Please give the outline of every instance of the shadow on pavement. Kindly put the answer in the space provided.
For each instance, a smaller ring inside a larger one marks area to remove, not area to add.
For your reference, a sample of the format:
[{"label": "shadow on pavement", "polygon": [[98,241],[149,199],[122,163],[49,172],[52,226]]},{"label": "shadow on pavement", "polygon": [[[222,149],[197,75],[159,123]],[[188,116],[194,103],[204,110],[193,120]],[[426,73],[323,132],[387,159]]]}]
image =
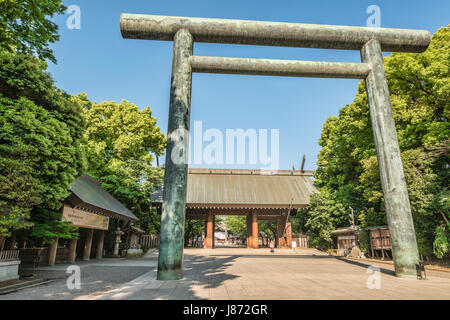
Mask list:
[{"label": "shadow on pavement", "polygon": [[[354,265],[361,267],[365,269],[366,269],[373,265],[371,264],[365,263],[352,260],[345,259],[340,257],[335,257],[337,260]],[[377,266],[380,270],[381,273],[388,275],[395,276],[395,271],[387,269],[382,268],[378,266]]]},{"label": "shadow on pavement", "polygon": [[244,257],[249,258],[281,258],[302,259],[330,259],[334,258],[334,256],[322,255],[272,255],[265,255],[247,254],[249,255],[243,254],[223,255],[215,254],[210,255],[213,257],[217,257],[226,256],[236,258]]},{"label": "shadow on pavement", "polygon": [[183,274],[184,275],[183,279],[187,279],[195,281],[196,285],[203,285],[209,288],[219,287],[224,281],[237,278],[238,276],[230,274],[225,272],[225,269],[231,265],[233,261],[240,257],[238,255],[232,256],[228,255],[223,257],[217,256],[206,256],[186,255],[186,257]]}]

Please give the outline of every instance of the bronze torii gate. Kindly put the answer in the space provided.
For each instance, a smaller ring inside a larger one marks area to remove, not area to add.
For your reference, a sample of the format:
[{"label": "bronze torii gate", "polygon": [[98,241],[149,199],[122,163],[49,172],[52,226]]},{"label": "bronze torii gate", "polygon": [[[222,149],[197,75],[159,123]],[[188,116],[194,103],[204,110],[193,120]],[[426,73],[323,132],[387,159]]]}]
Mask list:
[{"label": "bronze torii gate", "polygon": [[[320,25],[199,18],[122,14],[119,22],[123,38],[174,41],[168,132],[161,225],[161,232],[157,278],[161,280],[182,279],[183,247],[187,180],[188,138],[190,114],[192,72],[311,77],[365,79],[371,118],[388,223],[390,230],[396,275],[402,277],[416,277],[419,255],[393,115],[381,51],[424,52],[432,39],[429,31]],[[360,50],[363,63],[344,63],[213,57],[193,56],[193,41],[201,42],[334,49]]]}]

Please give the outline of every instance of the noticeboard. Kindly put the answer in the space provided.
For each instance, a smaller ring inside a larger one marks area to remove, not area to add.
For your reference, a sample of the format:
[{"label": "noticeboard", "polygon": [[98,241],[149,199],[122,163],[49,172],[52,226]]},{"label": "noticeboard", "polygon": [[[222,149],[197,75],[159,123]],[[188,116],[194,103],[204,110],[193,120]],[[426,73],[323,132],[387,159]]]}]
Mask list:
[{"label": "noticeboard", "polygon": [[109,217],[101,215],[96,214],[82,210],[71,208],[70,206],[64,205],[62,217],[62,221],[68,221],[79,227],[94,229],[103,230],[108,230],[109,224]]}]

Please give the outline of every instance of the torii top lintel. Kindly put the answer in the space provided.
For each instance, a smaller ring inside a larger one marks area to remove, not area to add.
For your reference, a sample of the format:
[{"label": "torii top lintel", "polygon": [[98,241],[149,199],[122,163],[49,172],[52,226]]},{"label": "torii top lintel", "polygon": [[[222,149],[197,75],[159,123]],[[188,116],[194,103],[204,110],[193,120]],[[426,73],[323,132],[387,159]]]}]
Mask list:
[{"label": "torii top lintel", "polygon": [[426,50],[431,40],[430,32],[425,30],[416,30],[346,26],[319,25],[309,24],[219,19],[163,16],[132,14],[122,14],[120,18],[121,33],[124,38],[154,40],[163,40],[172,41],[177,31],[181,29],[187,29],[192,35],[195,42],[220,43],[295,47],[332,49],[359,50],[370,40],[375,39],[379,41],[383,51],[400,52],[422,52]]}]

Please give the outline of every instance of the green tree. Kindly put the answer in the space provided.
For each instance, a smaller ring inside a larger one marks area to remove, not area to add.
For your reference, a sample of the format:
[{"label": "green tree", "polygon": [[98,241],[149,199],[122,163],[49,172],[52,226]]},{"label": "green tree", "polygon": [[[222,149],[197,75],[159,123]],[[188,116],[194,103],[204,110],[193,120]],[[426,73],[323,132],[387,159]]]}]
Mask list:
[{"label": "green tree", "polygon": [[[277,225],[276,221],[272,220],[273,221],[267,220],[261,220],[259,221],[258,222],[258,228],[259,238],[260,236],[263,241],[264,239],[271,241],[276,239],[277,233]],[[265,245],[266,245],[265,241],[264,244]]]},{"label": "green tree", "polygon": [[161,215],[157,213],[157,209],[153,207],[151,207],[147,210],[142,210],[139,218],[140,220],[140,224],[144,230],[146,230],[148,234],[151,234],[156,235],[160,233]]},{"label": "green tree", "polygon": [[[46,63],[32,56],[0,52],[0,207],[4,214],[0,215],[0,235],[8,235],[12,229],[19,229],[32,226],[27,220],[36,221],[36,229],[43,220],[39,218],[42,210],[60,212],[62,200],[69,195],[69,187],[73,180],[82,173],[85,165],[84,151],[81,142],[84,125],[80,107],[70,96],[55,87],[51,78],[46,72]],[[70,233],[62,232],[61,237],[70,236]],[[57,224],[59,219],[50,223]]]},{"label": "green tree", "polygon": [[56,238],[69,239],[73,239],[78,238],[78,228],[71,223],[66,221],[64,222],[61,221],[61,213],[56,211],[50,210],[43,208],[39,208],[39,210],[34,217],[34,226],[30,236],[37,238],[42,242],[38,245],[41,246],[45,243],[52,244]]},{"label": "green tree", "polygon": [[306,218],[305,212],[303,212],[307,209],[298,209],[295,215],[291,215],[290,218],[292,233],[295,234],[305,234],[307,229],[305,225],[307,221]]},{"label": "green tree", "polygon": [[195,247],[199,244],[195,241],[203,234],[205,226],[205,221],[201,220],[186,220],[185,225],[185,246],[189,245],[189,240],[191,240],[194,247]]},{"label": "green tree", "polygon": [[232,216],[227,216],[225,222],[226,227],[232,234],[241,239],[245,239],[246,237],[246,217],[244,216],[240,216],[230,215]]},{"label": "green tree", "polygon": [[307,216],[306,220],[307,236],[311,247],[322,249],[330,249],[333,245],[333,241],[331,232],[338,227],[341,227],[348,223],[348,212],[340,202],[336,200],[336,198],[334,194],[324,189],[321,193],[313,194],[311,198],[309,210],[303,211],[301,212]]},{"label": "green tree", "polygon": [[[431,168],[431,160],[426,158],[424,152],[419,149],[412,149],[402,152],[402,159],[408,190],[411,206],[412,213],[415,223],[415,227],[420,253],[430,256],[433,252],[433,244],[435,231],[442,219],[439,210],[439,186],[436,182],[437,177]],[[381,190],[377,160],[375,156],[363,161],[363,166],[365,170],[360,177],[361,185],[364,189],[364,196],[369,202],[377,204],[384,209],[384,201]],[[364,218],[364,213],[359,217],[368,222],[364,226],[372,226],[386,223],[385,211],[377,212],[369,210]]]},{"label": "green tree", "polygon": [[0,0],[0,50],[28,54],[36,54],[39,58],[43,59],[47,58],[56,63],[52,50],[49,49],[49,44],[59,40],[58,30],[58,26],[48,19],[55,15],[63,13],[66,9],[62,4],[62,0]]},{"label": "green tree", "polygon": [[160,217],[151,206],[152,193],[162,185],[163,177],[163,172],[162,168],[152,166],[153,154],[160,156],[164,151],[166,139],[156,122],[149,107],[140,110],[136,105],[124,100],[118,104],[114,102],[91,103],[85,94],[80,94],[75,98],[83,107],[83,115],[88,125],[84,135],[86,143],[87,156],[89,165],[88,173],[100,180],[103,187],[128,208],[140,219],[140,226],[150,232],[159,232]]}]

